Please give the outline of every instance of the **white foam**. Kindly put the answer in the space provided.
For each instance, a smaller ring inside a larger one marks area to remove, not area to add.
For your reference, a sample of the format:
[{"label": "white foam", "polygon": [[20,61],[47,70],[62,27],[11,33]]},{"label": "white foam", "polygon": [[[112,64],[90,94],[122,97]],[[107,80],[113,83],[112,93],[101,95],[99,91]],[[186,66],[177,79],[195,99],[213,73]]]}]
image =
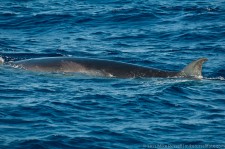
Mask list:
[{"label": "white foam", "polygon": [[220,76],[218,77],[210,78],[206,78],[204,79],[211,80],[219,80],[224,81],[225,79],[224,77]]},{"label": "white foam", "polygon": [[1,56],[0,58],[0,64],[3,64],[4,62],[4,60]]},{"label": "white foam", "polygon": [[200,79],[203,79],[203,76],[201,75],[197,76],[194,76],[194,78],[202,80]]}]

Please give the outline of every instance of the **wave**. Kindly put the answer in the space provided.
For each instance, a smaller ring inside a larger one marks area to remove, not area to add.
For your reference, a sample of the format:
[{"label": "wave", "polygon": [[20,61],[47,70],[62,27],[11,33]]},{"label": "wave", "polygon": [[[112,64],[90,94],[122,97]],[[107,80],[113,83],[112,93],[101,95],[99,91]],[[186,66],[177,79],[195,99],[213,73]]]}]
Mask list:
[{"label": "wave", "polygon": [[35,58],[46,57],[57,57],[64,56],[63,54],[57,53],[0,53],[0,57],[2,57],[3,58],[5,62],[14,61],[22,60],[27,59]]},{"label": "wave", "polygon": [[42,28],[49,28],[49,29],[60,23],[65,23],[65,22],[70,20],[73,16],[68,14],[52,14],[44,13],[42,14],[35,14],[30,16],[16,17],[11,18],[6,21],[7,20],[1,21],[0,22],[0,27],[3,29],[32,29],[41,27]]}]

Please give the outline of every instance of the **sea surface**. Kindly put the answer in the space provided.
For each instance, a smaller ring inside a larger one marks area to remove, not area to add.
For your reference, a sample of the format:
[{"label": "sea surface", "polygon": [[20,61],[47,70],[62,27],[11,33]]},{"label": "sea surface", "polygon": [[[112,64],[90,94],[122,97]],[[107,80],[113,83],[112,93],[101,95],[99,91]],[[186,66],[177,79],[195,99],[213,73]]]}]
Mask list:
[{"label": "sea surface", "polygon": [[192,61],[202,57],[209,58],[203,66],[203,80],[161,78],[133,78],[127,79],[99,77],[80,74],[69,75],[65,74],[32,72],[0,65],[0,149],[14,148],[23,149],[47,149],[52,148],[56,149],[91,148],[101,149],[160,148],[225,148],[225,29],[225,2],[221,0],[208,1],[198,0],[163,0],[157,1],[147,0],[32,0],[1,0],[0,5],[0,55],[7,61],[12,61],[40,57],[68,56],[113,60],[166,70],[180,70]]}]

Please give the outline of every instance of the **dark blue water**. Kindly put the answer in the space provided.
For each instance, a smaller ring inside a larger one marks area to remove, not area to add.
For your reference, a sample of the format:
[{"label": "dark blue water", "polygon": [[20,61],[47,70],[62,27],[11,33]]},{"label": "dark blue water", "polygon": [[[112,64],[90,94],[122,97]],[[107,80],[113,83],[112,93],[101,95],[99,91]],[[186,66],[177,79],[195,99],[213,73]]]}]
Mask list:
[{"label": "dark blue water", "polygon": [[[0,148],[103,148],[152,148],[152,145],[200,145],[211,144],[224,149],[225,137],[225,57],[225,2],[217,0],[213,1],[196,0],[192,1],[164,0],[160,1],[144,0],[126,0],[122,1],[104,0],[3,0],[0,4],[0,54],[9,60],[15,60],[38,57],[59,55],[81,57],[108,59],[168,70],[180,70],[188,63],[200,57],[208,57],[208,61],[203,67],[204,80],[170,79],[151,78],[147,79],[127,79],[105,78],[79,75],[51,74],[36,73],[2,66],[0,68]],[[206,148],[216,148],[212,146],[202,146]]]}]

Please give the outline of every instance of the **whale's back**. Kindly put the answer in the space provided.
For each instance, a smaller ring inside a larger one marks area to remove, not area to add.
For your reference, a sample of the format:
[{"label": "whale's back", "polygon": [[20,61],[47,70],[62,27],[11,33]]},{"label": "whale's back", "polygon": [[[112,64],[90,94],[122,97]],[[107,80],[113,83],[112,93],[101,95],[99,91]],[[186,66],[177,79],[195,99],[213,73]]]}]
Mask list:
[{"label": "whale's back", "polygon": [[95,74],[106,76],[111,76],[123,78],[138,77],[167,77],[173,75],[172,72],[166,72],[155,69],[150,68],[131,64],[126,63],[107,60],[94,59],[82,58],[73,58],[65,57],[67,58],[59,57],[53,57],[55,58],[49,57],[51,58],[40,58],[25,60],[15,62],[11,65],[13,65],[20,68],[33,71],[52,72],[77,72]]},{"label": "whale's back", "polygon": [[108,60],[95,59],[85,58],[60,57],[47,57],[45,58],[37,58],[10,63],[10,65],[24,69],[33,71],[50,72],[77,72],[97,75],[104,76],[110,76],[122,78],[146,77],[174,77],[197,78],[202,78],[202,64],[208,59],[203,58],[194,61],[188,65],[181,71],[165,71],[147,67],[141,66],[120,62]]}]

